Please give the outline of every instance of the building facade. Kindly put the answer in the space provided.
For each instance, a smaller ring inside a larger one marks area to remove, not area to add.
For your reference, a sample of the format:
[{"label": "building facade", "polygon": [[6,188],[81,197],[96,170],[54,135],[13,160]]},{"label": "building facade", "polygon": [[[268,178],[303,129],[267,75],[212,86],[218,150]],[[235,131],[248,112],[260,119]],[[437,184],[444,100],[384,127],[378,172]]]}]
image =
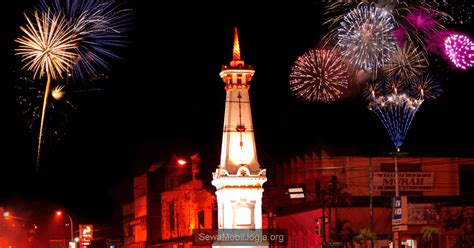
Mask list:
[{"label": "building facade", "polygon": [[[393,239],[391,198],[395,195],[394,157],[329,156],[325,151],[297,155],[275,164],[268,187],[269,194],[265,194],[265,209],[274,217],[269,221],[278,227],[289,230],[289,247],[320,247],[322,243],[337,242],[358,244],[355,240],[357,235],[364,229],[368,230],[372,229],[379,239],[376,247],[388,247],[388,241]],[[462,227],[452,228],[446,225],[452,217],[462,212],[468,216],[472,211],[474,200],[472,183],[469,178],[474,178],[474,158],[436,157],[398,157],[400,194],[408,197],[407,215],[407,229],[400,232],[401,242],[407,247],[451,247],[458,234],[462,231]],[[304,198],[293,199],[289,197],[289,188],[303,188]],[[433,238],[429,241],[423,238],[423,234],[429,228],[434,229]]]},{"label": "building facade", "polygon": [[199,169],[200,157],[197,155],[180,157],[174,156],[168,161],[152,165],[145,173],[134,178],[134,200],[123,205],[123,224],[124,248],[185,247],[192,247],[191,237],[193,229],[212,229],[213,207],[214,197],[211,193],[197,177]]}]

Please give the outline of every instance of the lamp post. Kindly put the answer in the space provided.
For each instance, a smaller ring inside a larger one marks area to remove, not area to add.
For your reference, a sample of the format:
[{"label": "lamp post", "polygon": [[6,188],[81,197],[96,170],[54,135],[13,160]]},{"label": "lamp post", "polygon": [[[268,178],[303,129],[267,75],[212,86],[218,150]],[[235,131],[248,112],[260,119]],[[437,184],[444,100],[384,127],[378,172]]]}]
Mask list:
[{"label": "lamp post", "polygon": [[[67,217],[69,218],[70,224],[70,241],[73,242],[74,242],[74,236],[73,225],[73,221],[70,215],[66,213]],[[61,211],[56,211],[56,215],[58,216],[62,216],[63,214],[63,212]]]},{"label": "lamp post", "polygon": [[[389,154],[394,156],[394,164],[395,184],[395,197],[401,196],[400,195],[399,191],[398,172],[398,157],[401,156],[405,156],[408,154],[400,152],[400,148],[397,148],[396,152],[392,152]],[[399,233],[398,231],[394,231],[393,235],[394,243],[394,248],[399,248]]]},{"label": "lamp post", "polygon": [[178,160],[177,158],[176,164],[178,167],[178,172],[179,180],[178,178],[179,184],[180,184],[184,183],[186,179],[185,178],[186,174],[182,171],[186,169],[186,164],[187,166],[188,161],[183,158],[179,158]]}]

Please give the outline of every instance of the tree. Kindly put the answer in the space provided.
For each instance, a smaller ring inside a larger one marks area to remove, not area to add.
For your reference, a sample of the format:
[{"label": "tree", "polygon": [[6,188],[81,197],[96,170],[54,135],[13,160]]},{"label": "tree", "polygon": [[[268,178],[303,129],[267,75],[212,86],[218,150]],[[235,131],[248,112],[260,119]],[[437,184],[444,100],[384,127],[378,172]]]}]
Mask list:
[{"label": "tree", "polygon": [[354,247],[354,242],[353,242],[356,235],[356,234],[352,228],[346,225],[351,223],[351,221],[347,219],[342,219],[344,220],[337,220],[336,228],[336,232],[341,234],[341,241],[345,248],[346,247]]},{"label": "tree", "polygon": [[336,240],[339,240],[342,234],[342,226],[338,229],[338,207],[346,207],[351,206],[352,202],[352,195],[344,190],[348,188],[347,184],[342,183],[338,183],[335,190],[330,189],[323,189],[324,200],[328,203],[328,208],[334,207],[336,223],[336,228],[330,228],[330,237],[335,237]]},{"label": "tree", "polygon": [[430,247],[433,247],[433,241],[432,243],[433,235],[439,234],[439,228],[434,227],[430,226],[426,226],[422,227],[421,231],[423,242],[429,243]]},{"label": "tree", "polygon": [[358,234],[355,238],[355,239],[358,243],[362,245],[362,247],[366,247],[367,245],[367,243],[361,241],[366,241],[371,240],[373,241],[377,239],[377,235],[373,232],[372,232],[368,229],[361,229]]},{"label": "tree", "polygon": [[446,218],[444,222],[444,227],[446,231],[458,230],[456,237],[455,244],[455,248],[470,248],[474,246],[474,208],[463,208],[453,214],[449,209],[446,209]]}]

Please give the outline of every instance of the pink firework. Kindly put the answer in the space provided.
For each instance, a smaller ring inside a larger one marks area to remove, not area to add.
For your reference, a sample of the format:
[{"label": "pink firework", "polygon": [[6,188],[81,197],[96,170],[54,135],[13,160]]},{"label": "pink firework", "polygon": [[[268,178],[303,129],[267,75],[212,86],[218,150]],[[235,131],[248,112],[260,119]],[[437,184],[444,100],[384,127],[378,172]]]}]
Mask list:
[{"label": "pink firework", "polygon": [[474,64],[474,43],[467,36],[460,34],[452,34],[446,38],[444,43],[445,53],[449,58],[452,63],[458,68],[465,70],[473,66]]},{"label": "pink firework", "polygon": [[409,24],[410,24],[416,29],[419,31],[428,32],[436,31],[438,24],[439,26],[439,21],[434,19],[433,17],[434,13],[431,13],[429,9],[417,9],[408,14],[406,18]]},{"label": "pink firework", "polygon": [[398,43],[399,47],[403,47],[405,43],[407,34],[407,30],[402,26],[399,26],[394,30],[393,34],[395,38]]}]

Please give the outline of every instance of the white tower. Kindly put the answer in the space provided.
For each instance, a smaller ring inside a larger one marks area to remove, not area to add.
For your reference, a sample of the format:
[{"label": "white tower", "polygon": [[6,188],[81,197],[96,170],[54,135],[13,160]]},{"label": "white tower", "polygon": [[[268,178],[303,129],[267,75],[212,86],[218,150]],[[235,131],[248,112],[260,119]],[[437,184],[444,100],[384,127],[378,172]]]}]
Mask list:
[{"label": "white tower", "polygon": [[[263,184],[267,181],[265,169],[261,171],[257,158],[248,89],[253,75],[255,72],[251,66],[244,63],[240,56],[240,50],[237,29],[235,29],[234,34],[233,59],[229,65],[223,65],[220,75],[226,85],[226,100],[222,146],[220,164],[213,175],[212,185],[216,186],[216,194],[218,205],[218,223],[219,233],[232,229],[233,230],[240,229],[243,233],[252,232],[256,235],[261,234],[262,222],[262,202]],[[215,242],[213,247],[225,247],[227,242]],[[250,245],[245,247],[265,247],[265,242],[258,245]]]}]

